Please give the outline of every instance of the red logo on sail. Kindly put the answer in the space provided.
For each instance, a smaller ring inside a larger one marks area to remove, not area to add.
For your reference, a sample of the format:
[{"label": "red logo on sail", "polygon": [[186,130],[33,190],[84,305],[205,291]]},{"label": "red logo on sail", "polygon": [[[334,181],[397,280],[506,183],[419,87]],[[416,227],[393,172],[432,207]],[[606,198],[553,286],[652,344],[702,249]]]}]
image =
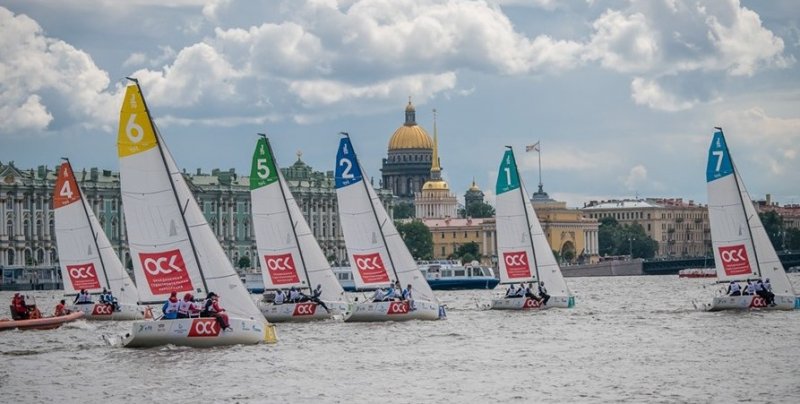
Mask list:
[{"label": "red logo on sail", "polygon": [[389,276],[379,253],[362,254],[353,254],[353,259],[361,277],[364,283],[384,283],[389,282]]},{"label": "red logo on sail", "polygon": [[402,302],[390,302],[387,313],[388,315],[399,314],[407,314],[409,311],[409,304],[406,300]]},{"label": "red logo on sail", "polygon": [[292,315],[295,316],[311,316],[315,314],[317,306],[315,303],[300,303],[296,305],[294,311]]},{"label": "red logo on sail", "polygon": [[86,289],[95,289],[100,288],[100,284],[95,267],[93,263],[86,263],[88,264],[70,265],[66,266],[68,275],[73,286],[73,289],[77,290]]},{"label": "red logo on sail", "polygon": [[737,245],[735,246],[719,247],[719,253],[726,276],[733,276],[750,274],[752,272],[745,246],[743,245]]},{"label": "red logo on sail", "polygon": [[220,328],[215,318],[199,318],[193,320],[189,332],[188,337],[214,337],[218,336],[220,332]]},{"label": "red logo on sail", "polygon": [[525,303],[524,301],[523,309],[528,309],[537,308],[541,307],[541,302],[537,300],[530,298],[526,298]]},{"label": "red logo on sail", "polygon": [[188,273],[181,253],[179,249],[155,253],[140,253],[139,256],[143,271],[152,294],[156,295],[168,293],[175,291],[180,292],[193,290],[192,283]]},{"label": "red logo on sail", "polygon": [[527,253],[523,250],[518,252],[510,252],[504,253],[504,260],[508,277],[512,279],[519,278],[527,278],[531,277],[531,272],[528,260]]},{"label": "red logo on sail", "polygon": [[264,257],[266,266],[271,280],[274,285],[296,284],[300,282],[294,261],[291,253],[285,253],[287,254],[273,255],[265,255]]},{"label": "red logo on sail", "polygon": [[92,315],[111,315],[113,312],[113,307],[112,305],[100,304],[95,304],[93,308]]}]

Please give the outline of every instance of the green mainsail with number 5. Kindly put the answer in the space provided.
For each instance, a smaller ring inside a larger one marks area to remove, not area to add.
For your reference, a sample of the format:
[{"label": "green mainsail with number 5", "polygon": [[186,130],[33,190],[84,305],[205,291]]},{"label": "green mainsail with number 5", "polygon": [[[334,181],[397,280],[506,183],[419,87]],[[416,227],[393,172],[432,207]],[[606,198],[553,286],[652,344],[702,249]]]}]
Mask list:
[{"label": "green mainsail with number 5", "polygon": [[253,157],[250,178],[250,191],[279,181],[274,159],[267,144],[268,140],[264,138],[260,138],[257,143]]}]

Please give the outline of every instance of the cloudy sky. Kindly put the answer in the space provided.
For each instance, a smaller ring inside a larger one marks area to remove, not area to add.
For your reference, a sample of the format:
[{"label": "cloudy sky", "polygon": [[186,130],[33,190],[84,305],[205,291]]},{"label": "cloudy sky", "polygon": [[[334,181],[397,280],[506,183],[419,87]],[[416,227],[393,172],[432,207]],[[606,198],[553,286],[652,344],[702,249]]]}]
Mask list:
[{"label": "cloudy sky", "polygon": [[432,109],[437,108],[442,164],[452,189],[462,195],[473,178],[491,195],[504,144],[516,145],[529,191],[534,192],[538,174],[536,153],[524,153],[524,146],[541,140],[545,191],[575,207],[591,199],[634,196],[675,197],[705,201],[706,153],[714,125],[723,127],[742,175],[754,199],[769,193],[781,203],[800,203],[800,10],[795,1],[722,1],[386,0],[239,1],[235,0],[61,0],[0,0],[0,162],[14,160],[17,167],[54,166],[61,156],[69,156],[76,167],[117,168],[116,129],[125,75],[138,76],[157,122],[179,165],[188,169],[235,168],[241,173],[247,172],[256,131],[270,133],[281,165],[291,165],[300,149],[304,160],[318,170],[332,170],[340,130],[349,131],[368,174],[377,178],[390,136],[403,122],[405,105],[410,95],[417,108],[417,121],[432,134]]}]

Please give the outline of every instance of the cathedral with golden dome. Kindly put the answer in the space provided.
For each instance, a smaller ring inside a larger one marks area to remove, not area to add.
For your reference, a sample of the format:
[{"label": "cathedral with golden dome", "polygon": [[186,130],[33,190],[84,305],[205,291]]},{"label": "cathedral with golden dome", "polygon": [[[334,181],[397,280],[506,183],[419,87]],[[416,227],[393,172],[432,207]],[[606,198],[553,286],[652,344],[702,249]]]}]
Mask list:
[{"label": "cathedral with golden dome", "polygon": [[421,192],[416,192],[414,202],[416,218],[453,218],[457,217],[457,207],[458,203],[455,194],[451,193],[447,182],[442,179],[441,174],[441,169],[438,151],[438,137],[436,119],[436,110],[434,110],[434,136],[432,156],[432,162],[430,170],[430,179],[423,184]]},{"label": "cathedral with golden dome", "polygon": [[423,185],[427,182],[430,177],[433,159],[434,142],[422,126],[417,124],[415,108],[409,99],[405,112],[405,123],[394,132],[389,141],[387,158],[383,159],[381,171],[383,188],[391,191],[397,198],[399,202],[413,203],[416,193],[422,190]]}]

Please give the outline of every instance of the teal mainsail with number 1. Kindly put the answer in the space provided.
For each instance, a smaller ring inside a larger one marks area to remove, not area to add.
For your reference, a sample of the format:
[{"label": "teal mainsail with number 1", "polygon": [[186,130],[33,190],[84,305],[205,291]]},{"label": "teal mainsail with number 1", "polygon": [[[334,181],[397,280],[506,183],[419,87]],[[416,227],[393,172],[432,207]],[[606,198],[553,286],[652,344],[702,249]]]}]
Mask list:
[{"label": "teal mainsail with number 1", "polygon": [[[545,235],[528,197],[524,185],[521,180],[513,151],[510,147],[504,154],[499,168],[496,186],[496,224],[498,264],[501,283],[507,284],[522,283],[542,283],[551,298],[546,305],[529,298],[507,299],[493,299],[491,308],[496,309],[531,309],[549,307],[573,307],[574,299],[568,288]],[[534,286],[531,290],[535,292],[538,288]]]}]

